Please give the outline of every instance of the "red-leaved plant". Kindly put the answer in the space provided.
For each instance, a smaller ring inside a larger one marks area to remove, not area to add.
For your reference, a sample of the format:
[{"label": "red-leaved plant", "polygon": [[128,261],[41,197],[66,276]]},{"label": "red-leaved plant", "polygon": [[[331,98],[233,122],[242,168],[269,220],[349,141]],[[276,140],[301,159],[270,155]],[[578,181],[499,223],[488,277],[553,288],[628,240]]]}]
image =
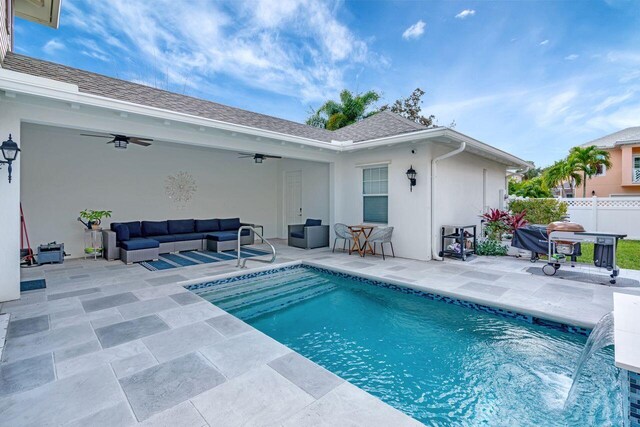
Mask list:
[{"label": "red-leaved plant", "polygon": [[510,228],[512,232],[514,232],[519,228],[526,226],[528,222],[525,218],[526,214],[526,210],[523,210],[523,211],[517,214],[513,215],[509,215],[507,220],[507,224]]},{"label": "red-leaved plant", "polygon": [[509,215],[510,214],[506,211],[498,209],[490,209],[489,212],[484,213],[481,217],[490,223],[500,222],[504,222],[507,217],[508,219]]}]

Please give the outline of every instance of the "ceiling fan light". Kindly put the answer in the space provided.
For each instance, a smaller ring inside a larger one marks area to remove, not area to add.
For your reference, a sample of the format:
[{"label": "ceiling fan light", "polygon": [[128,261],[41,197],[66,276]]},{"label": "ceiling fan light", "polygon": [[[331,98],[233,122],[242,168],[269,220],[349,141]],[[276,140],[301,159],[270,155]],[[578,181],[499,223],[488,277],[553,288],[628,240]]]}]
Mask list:
[{"label": "ceiling fan light", "polygon": [[117,149],[126,149],[128,144],[128,142],[123,140],[115,140],[114,143],[114,147]]},{"label": "ceiling fan light", "polygon": [[260,164],[263,163],[263,157],[255,156],[257,157],[254,157],[255,162],[256,164]]}]

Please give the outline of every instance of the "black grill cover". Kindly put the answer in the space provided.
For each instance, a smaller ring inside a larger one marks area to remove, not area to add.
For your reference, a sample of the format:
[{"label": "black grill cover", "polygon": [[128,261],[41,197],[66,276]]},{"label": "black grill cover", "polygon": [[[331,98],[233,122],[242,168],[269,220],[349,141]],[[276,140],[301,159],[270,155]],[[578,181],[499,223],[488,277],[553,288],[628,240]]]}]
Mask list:
[{"label": "black grill cover", "polygon": [[[532,252],[532,259],[537,258],[535,254],[542,254],[546,255],[548,251],[548,236],[546,228],[546,225],[536,225],[532,224],[518,229],[514,233],[511,245],[517,248],[528,250]],[[576,257],[581,255],[580,243],[575,246],[575,254],[571,257],[574,261]]]}]

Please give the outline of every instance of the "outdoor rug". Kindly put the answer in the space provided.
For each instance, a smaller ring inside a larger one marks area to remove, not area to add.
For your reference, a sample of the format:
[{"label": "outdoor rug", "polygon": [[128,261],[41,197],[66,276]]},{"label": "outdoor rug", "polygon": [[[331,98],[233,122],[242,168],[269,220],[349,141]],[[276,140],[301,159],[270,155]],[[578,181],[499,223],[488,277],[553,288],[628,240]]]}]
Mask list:
[{"label": "outdoor rug", "polygon": [[34,290],[42,289],[46,288],[46,281],[43,279],[36,279],[38,280],[21,281],[20,284],[20,291],[22,292]]},{"label": "outdoor rug", "polygon": [[542,276],[588,283],[604,285],[614,287],[640,287],[640,283],[636,280],[618,276],[616,279],[616,284],[610,284],[609,281],[611,278],[603,273],[590,273],[578,271],[572,271],[570,266],[564,266],[558,270],[554,276],[546,276],[540,267],[530,267],[526,270],[527,272],[538,276]]},{"label": "outdoor rug", "polygon": [[[187,251],[171,254],[161,254],[158,261],[148,261],[137,263],[150,271],[165,270],[196,265],[220,262],[237,260],[237,251],[218,252],[206,251]],[[270,253],[260,250],[248,248],[241,249],[241,258],[248,258],[266,255]]]}]

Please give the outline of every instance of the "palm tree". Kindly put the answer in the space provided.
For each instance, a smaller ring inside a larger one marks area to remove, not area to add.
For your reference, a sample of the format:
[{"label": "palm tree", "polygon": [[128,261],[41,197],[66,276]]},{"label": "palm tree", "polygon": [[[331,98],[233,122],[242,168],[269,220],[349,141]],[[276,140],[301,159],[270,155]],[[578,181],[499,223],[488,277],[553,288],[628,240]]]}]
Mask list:
[{"label": "palm tree", "polygon": [[340,94],[340,102],[329,100],[324,104],[307,119],[306,123],[312,126],[334,130],[347,126],[367,117],[375,112],[367,114],[366,112],[369,106],[380,99],[380,95],[374,91],[369,91],[362,94],[353,95],[350,91],[345,89]]},{"label": "palm tree", "polygon": [[549,188],[553,188],[559,185],[561,186],[561,194],[563,198],[565,195],[565,190],[564,183],[567,182],[573,192],[574,187],[581,184],[582,178],[578,172],[577,172],[575,164],[568,158],[556,162],[545,170],[543,175],[543,179],[545,183]]},{"label": "palm tree", "polygon": [[600,167],[604,166],[611,169],[612,164],[610,160],[610,156],[609,152],[599,149],[596,145],[586,147],[575,147],[571,149],[568,159],[574,164],[575,170],[582,172],[583,182],[584,182],[582,198],[586,197],[586,187],[587,179],[591,179],[597,172]]}]

